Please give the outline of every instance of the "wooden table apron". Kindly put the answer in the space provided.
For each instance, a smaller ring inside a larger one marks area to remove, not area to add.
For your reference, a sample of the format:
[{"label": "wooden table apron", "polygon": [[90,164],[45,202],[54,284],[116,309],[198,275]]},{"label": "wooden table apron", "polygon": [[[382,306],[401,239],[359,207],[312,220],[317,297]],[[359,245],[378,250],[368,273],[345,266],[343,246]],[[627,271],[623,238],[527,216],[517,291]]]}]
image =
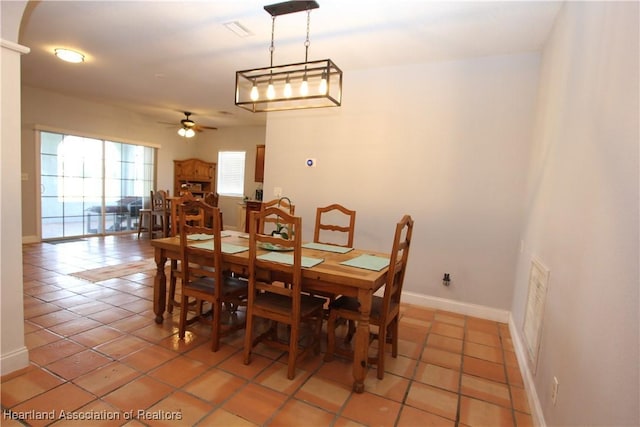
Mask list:
[{"label": "wooden table apron", "polygon": [[[386,276],[387,268],[380,271],[373,271],[340,265],[341,262],[372,251],[367,251],[355,249],[345,254],[320,251],[309,249],[303,249],[303,255],[318,258],[323,258],[324,262],[310,269],[303,268],[303,289],[310,292],[314,291],[356,297],[360,304],[360,320],[357,326],[355,338],[353,372],[354,379],[353,390],[359,393],[364,392],[364,380],[367,369],[367,357],[369,341],[369,319],[373,293],[384,285]],[[167,288],[165,266],[167,259],[180,259],[180,242],[178,236],[158,239],[154,239],[150,242],[155,249],[154,253],[157,270],[154,280],[154,310],[156,323],[162,323],[164,314],[167,304]],[[227,269],[242,275],[248,275],[248,251],[234,254],[223,254],[223,261]],[[231,236],[222,238],[224,242],[243,246],[248,244],[247,239],[240,238],[235,233]],[[374,253],[383,256],[388,254]]]}]

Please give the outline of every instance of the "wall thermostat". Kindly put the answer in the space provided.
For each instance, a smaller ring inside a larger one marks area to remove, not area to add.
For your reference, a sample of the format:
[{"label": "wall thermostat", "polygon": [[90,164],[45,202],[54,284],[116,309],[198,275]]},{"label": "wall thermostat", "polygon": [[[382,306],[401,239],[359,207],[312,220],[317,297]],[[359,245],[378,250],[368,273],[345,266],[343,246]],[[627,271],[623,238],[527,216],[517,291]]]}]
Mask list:
[{"label": "wall thermostat", "polygon": [[316,167],[316,159],[312,158],[307,158],[306,161],[306,166],[311,167]]}]

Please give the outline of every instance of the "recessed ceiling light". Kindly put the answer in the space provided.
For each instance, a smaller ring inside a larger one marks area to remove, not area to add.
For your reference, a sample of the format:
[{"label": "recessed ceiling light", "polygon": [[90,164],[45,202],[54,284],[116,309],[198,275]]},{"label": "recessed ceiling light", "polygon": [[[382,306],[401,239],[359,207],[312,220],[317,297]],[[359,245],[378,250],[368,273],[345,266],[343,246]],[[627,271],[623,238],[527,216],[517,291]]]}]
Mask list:
[{"label": "recessed ceiling light", "polygon": [[76,63],[80,63],[84,61],[84,55],[78,52],[71,50],[67,49],[57,48],[55,51],[55,55],[59,58],[67,62]]}]

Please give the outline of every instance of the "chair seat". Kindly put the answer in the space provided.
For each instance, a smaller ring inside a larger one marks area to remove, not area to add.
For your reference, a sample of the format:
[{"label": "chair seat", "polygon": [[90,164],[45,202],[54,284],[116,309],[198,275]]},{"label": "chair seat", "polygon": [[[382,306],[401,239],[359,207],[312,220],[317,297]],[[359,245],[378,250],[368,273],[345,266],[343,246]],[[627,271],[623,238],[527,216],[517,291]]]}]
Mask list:
[{"label": "chair seat", "polygon": [[[225,276],[221,295],[226,296],[237,294],[241,294],[243,292],[247,293],[248,286],[247,281],[235,277]],[[210,277],[204,277],[190,282],[187,286],[188,288],[207,293],[213,293],[215,290],[215,280]]]},{"label": "chair seat", "polygon": [[[270,293],[256,295],[255,305],[268,310],[279,313],[288,314],[292,312],[292,302],[291,298],[281,295]],[[314,312],[322,309],[326,300],[322,298],[318,298],[310,295],[301,295],[301,316],[306,317]]]},{"label": "chair seat", "polygon": [[[359,313],[359,309],[360,305],[357,299],[353,297],[341,296],[330,304],[330,309],[353,312],[353,316],[357,316]],[[379,323],[383,309],[384,298],[373,295],[370,317],[372,323]],[[390,311],[393,311],[394,305],[398,305],[392,301],[391,304]]]}]

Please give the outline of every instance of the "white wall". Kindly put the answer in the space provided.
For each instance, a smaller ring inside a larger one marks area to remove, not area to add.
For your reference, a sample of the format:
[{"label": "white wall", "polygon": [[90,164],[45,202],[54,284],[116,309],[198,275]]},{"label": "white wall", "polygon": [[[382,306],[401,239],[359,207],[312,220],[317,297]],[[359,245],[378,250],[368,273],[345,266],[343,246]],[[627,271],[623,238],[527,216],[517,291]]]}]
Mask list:
[{"label": "white wall", "polygon": [[[638,2],[568,2],[563,8],[543,55],[538,107],[527,192],[527,206],[522,236],[526,249],[518,259],[512,312],[518,328],[522,327],[531,257],[537,257],[551,271],[537,371],[534,380],[546,422],[550,425],[640,425],[639,324],[638,221],[639,171],[639,42]],[[550,394],[553,375],[560,381],[556,407],[552,404]]]},{"label": "white wall", "polygon": [[[253,185],[255,157],[255,145],[264,143],[264,127],[257,126],[224,130],[202,132],[192,139],[184,139],[177,135],[176,126],[161,124],[155,119],[116,107],[60,94],[36,88],[24,86],[22,92],[22,172],[28,174],[28,180],[22,182],[23,227],[22,234],[26,241],[35,241],[37,236],[38,218],[36,213],[37,199],[37,163],[35,132],[36,126],[69,133],[112,139],[116,141],[149,144],[159,147],[157,163],[157,188],[173,190],[173,160],[181,160],[195,157],[207,161],[216,162],[219,148],[228,149],[239,147],[248,151],[247,175]],[[226,221],[236,218],[235,205],[227,212],[223,212]],[[176,124],[182,117],[176,113]]]},{"label": "white wall", "polygon": [[29,52],[28,48],[17,44],[19,23],[25,6],[25,2],[2,2],[0,14],[2,21],[0,43],[0,175],[0,376],[27,367],[29,363],[28,352],[24,340],[22,266],[22,252],[20,235],[21,225],[20,192],[20,84],[20,67],[21,55]]},{"label": "white wall", "polygon": [[[539,56],[535,53],[345,73],[343,107],[323,110],[269,113],[267,124],[265,199],[273,198],[273,187],[282,187],[284,194],[292,199],[303,221],[306,237],[311,239],[316,207],[337,202],[357,211],[355,246],[389,251],[396,222],[407,212],[415,219],[414,237],[405,286],[407,291],[502,309],[510,307],[523,208],[523,198],[538,77]],[[450,273],[453,281],[448,289],[441,284],[444,272]],[[317,168],[307,168],[304,162],[307,157],[317,158]]]}]

